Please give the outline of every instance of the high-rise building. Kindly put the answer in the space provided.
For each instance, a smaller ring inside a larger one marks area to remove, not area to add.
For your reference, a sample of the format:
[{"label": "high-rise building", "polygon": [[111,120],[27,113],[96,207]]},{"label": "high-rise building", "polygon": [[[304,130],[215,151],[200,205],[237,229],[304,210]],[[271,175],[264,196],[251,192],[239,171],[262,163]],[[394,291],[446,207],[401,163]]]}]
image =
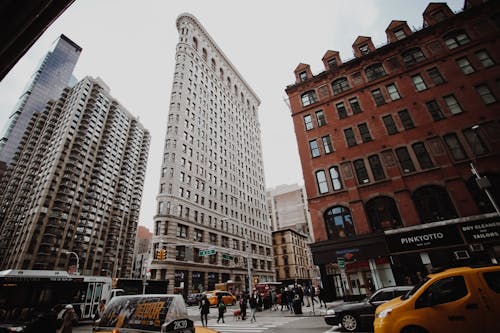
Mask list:
[{"label": "high-rise building", "polygon": [[144,226],[139,225],[137,229],[136,242],[135,244],[134,255],[135,260],[133,269],[132,278],[142,278],[147,272],[146,270],[149,263],[150,255],[150,249],[151,245],[152,233],[149,229]]},{"label": "high-rise building", "polygon": [[240,291],[244,288],[247,274],[247,258],[252,269],[253,281],[274,281],[271,230],[267,215],[260,131],[257,111],[260,101],[258,97],[196,18],[189,14],[181,14],[177,19],[178,39],[175,70],[171,96],[156,214],[154,218],[153,257],[151,268],[151,279],[168,279],[169,292],[188,293],[215,288],[215,284],[232,280]]},{"label": "high-rise building", "polygon": [[52,48],[41,62],[39,66],[32,76],[31,80],[20,97],[9,119],[4,132],[0,140],[0,162],[2,165],[2,172],[11,163],[26,129],[34,113],[41,112],[49,100],[58,98],[61,93],[69,84],[72,77],[73,70],[79,58],[82,48],[62,34],[54,43]]},{"label": "high-rise building", "polygon": [[150,139],[149,132],[116,100],[110,96],[109,89],[101,80],[87,77],[73,87],[64,89],[59,99],[49,101],[46,106],[34,114],[11,165],[7,170],[0,184],[0,266],[4,269],[68,269],[70,264],[84,274],[129,277],[133,266],[133,254]]},{"label": "high-rise building", "polygon": [[304,187],[297,184],[290,185],[281,185],[267,190],[266,194],[268,207],[268,211],[272,226],[272,230],[275,231],[286,228],[296,229],[299,232],[308,236],[310,240],[314,240],[312,231],[312,227],[310,217],[308,211],[307,197]]},{"label": "high-rise building", "polygon": [[463,11],[455,13],[444,3],[430,3],[423,13],[423,28],[414,31],[405,21],[393,20],[386,29],[387,43],[376,48],[370,37],[360,35],[353,44],[355,58],[342,62],[338,51],[327,51],[323,57],[324,71],[313,75],[309,65],[301,63],[295,70],[296,83],[285,88],[289,97],[302,166],[315,239],[311,247],[315,264],[319,266],[324,287],[331,297],[368,293],[368,289],[397,284],[416,283],[434,268],[494,263],[500,260],[499,204],[500,196],[500,65],[500,1],[465,0]]}]

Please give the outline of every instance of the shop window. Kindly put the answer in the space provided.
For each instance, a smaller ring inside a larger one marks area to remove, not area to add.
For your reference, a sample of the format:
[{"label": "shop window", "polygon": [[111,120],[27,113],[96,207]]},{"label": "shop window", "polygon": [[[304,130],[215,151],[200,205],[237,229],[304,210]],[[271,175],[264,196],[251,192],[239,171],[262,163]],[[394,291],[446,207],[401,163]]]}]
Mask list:
[{"label": "shop window", "polygon": [[402,223],[400,215],[394,199],[385,196],[381,196],[372,199],[367,202],[365,207],[371,226],[374,231],[379,230],[383,230],[401,227]]},{"label": "shop window", "polygon": [[327,210],[324,215],[324,219],[328,237],[330,239],[346,238],[355,236],[354,226],[351,214],[349,209],[345,207],[341,206],[334,206]]},{"label": "shop window", "polygon": [[422,223],[426,223],[457,218],[458,216],[451,200],[445,188],[433,185],[427,185],[429,186],[424,186],[416,190],[413,194],[413,200]]}]

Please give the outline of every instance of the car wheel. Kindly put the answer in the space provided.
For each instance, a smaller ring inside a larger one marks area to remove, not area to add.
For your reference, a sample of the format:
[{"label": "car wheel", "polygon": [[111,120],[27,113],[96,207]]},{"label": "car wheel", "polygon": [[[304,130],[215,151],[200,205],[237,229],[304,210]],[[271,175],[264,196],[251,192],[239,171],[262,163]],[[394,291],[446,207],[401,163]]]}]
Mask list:
[{"label": "car wheel", "polygon": [[426,333],[428,332],[424,329],[420,327],[414,326],[408,326],[410,327],[406,327],[400,332],[403,333]]},{"label": "car wheel", "polygon": [[351,332],[355,331],[359,328],[358,326],[359,324],[357,319],[354,315],[350,314],[344,314],[341,318],[341,324],[344,330]]}]

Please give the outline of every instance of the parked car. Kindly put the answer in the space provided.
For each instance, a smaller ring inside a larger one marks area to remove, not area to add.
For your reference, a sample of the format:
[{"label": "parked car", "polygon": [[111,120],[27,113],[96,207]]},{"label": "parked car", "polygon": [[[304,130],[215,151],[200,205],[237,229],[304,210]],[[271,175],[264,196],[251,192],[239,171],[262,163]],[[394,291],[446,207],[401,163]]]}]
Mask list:
[{"label": "parked car", "polygon": [[429,275],[418,284],[412,291],[402,298],[393,300],[377,307],[374,325],[375,333],[398,332],[408,333],[439,332],[500,332],[500,265],[492,266],[477,268],[464,267],[448,269],[439,273]]},{"label": "parked car", "polygon": [[189,306],[194,305],[198,305],[200,301],[203,296],[203,293],[195,293],[187,296],[186,300],[186,304]]},{"label": "parked car", "polygon": [[217,305],[218,303],[218,298],[221,297],[225,305],[234,305],[236,302],[236,297],[231,293],[227,291],[213,290],[215,291],[211,291],[204,293],[206,294],[209,301],[210,305]]},{"label": "parked car", "polygon": [[330,325],[341,325],[344,330],[352,332],[357,330],[363,327],[372,328],[376,309],[380,305],[396,297],[404,295],[412,290],[413,286],[393,286],[379,289],[370,296],[359,302],[351,302],[342,304],[328,309],[324,318],[325,322]]},{"label": "parked car", "polygon": [[94,333],[127,332],[138,332],[177,333],[181,332],[186,333],[194,333],[195,329],[192,320],[189,319],[186,305],[181,295],[165,294],[146,294],[141,295],[115,296],[107,305],[101,317],[95,323],[93,330]]}]

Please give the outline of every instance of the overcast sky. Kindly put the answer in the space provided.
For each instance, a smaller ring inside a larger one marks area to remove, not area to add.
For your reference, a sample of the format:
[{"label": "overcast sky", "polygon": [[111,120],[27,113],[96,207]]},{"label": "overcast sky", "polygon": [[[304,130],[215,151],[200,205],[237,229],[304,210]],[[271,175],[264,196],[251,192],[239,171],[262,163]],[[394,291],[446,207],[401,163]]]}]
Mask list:
[{"label": "overcast sky", "polygon": [[[294,83],[294,70],[299,63],[310,64],[314,75],[323,70],[322,58],[328,49],[338,51],[343,61],[353,58],[352,45],[357,36],[371,36],[376,46],[386,42],[385,30],[392,19],[407,21],[410,27],[421,28],[423,12],[429,2],[421,0],[257,0],[248,1],[228,0],[185,0],[179,1],[157,0],[78,0],[60,16],[0,83],[0,130],[4,126],[16,102],[40,60],[60,34],[65,34],[84,49],[73,73],[80,79],[87,75],[101,77],[111,89],[111,95],[118,100],[150,131],[152,137],[141,210],[140,224],[151,228],[155,211],[168,110],[175,60],[175,52],[178,36],[175,22],[180,13],[193,13],[260,98],[259,118],[261,126],[266,184],[268,188],[283,184],[303,184],[302,173],[290,111],[284,101],[286,85]],[[464,0],[446,1],[453,11],[461,10]]]}]

